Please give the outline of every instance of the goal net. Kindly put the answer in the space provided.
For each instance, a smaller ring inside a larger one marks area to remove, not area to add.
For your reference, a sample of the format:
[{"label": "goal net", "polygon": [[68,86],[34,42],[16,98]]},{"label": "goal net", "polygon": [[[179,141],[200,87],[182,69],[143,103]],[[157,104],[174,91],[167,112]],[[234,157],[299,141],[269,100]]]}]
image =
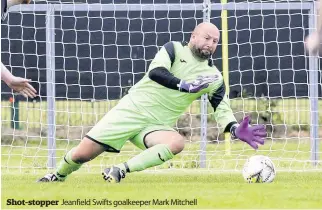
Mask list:
[{"label": "goal net", "polygon": [[[1,166],[3,172],[37,172],[50,170],[63,156],[68,150],[77,145],[86,134],[118,101],[137,82],[144,76],[149,64],[160,47],[169,41],[189,41],[190,34],[196,25],[204,20],[204,7],[202,3],[157,4],[154,0],[149,4],[45,4],[41,2],[34,4],[12,7],[6,20],[1,27],[1,60],[15,75],[30,78],[39,95],[35,100],[25,100],[2,84],[1,120]],[[320,130],[316,122],[317,109],[321,107],[320,95],[312,100],[312,81],[309,76],[311,72],[317,71],[316,59],[305,54],[303,39],[314,26],[313,4],[286,2],[282,3],[227,3],[227,30],[223,30],[222,7],[218,4],[213,4],[210,21],[218,26],[222,34],[227,34],[228,44],[220,42],[214,57],[214,64],[222,71],[229,71],[229,79],[231,106],[239,121],[246,115],[251,115],[253,124],[262,123],[267,127],[268,135],[265,145],[256,151],[240,141],[225,139],[213,118],[213,111],[209,103],[206,110],[200,109],[203,105],[201,101],[195,101],[178,120],[174,128],[186,138],[186,146],[183,152],[172,160],[154,169],[201,169],[217,171],[240,171],[246,159],[251,155],[260,154],[271,157],[278,170],[292,171],[321,169],[321,161],[312,162],[312,157],[318,157],[321,152],[317,147],[319,139],[315,131]],[[108,166],[126,161],[141,151],[128,142],[119,154],[105,153],[82,167],[81,171],[96,172]],[[229,69],[223,69],[222,63],[228,60]],[[221,53],[223,49],[228,50],[228,58]],[[207,135],[202,139],[201,132]],[[320,73],[317,78],[321,84]],[[312,108],[312,103],[318,106]]]}]

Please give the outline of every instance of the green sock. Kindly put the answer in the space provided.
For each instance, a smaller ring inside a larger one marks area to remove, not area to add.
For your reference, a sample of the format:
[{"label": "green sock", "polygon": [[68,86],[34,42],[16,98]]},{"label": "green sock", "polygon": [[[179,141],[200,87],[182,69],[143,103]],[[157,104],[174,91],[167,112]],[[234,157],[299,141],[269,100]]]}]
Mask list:
[{"label": "green sock", "polygon": [[75,163],[71,158],[73,152],[75,148],[72,148],[58,164],[56,169],[55,174],[61,180],[65,180],[67,176],[68,175],[77,170],[83,165],[81,164]]},{"label": "green sock", "polygon": [[[167,145],[163,144],[158,144],[144,151],[130,159],[127,163],[116,165],[116,166],[121,168],[123,170],[129,172],[141,171],[147,168],[148,168],[159,165],[173,158],[174,156],[172,152],[170,150]],[[129,170],[125,170],[127,166]]]}]

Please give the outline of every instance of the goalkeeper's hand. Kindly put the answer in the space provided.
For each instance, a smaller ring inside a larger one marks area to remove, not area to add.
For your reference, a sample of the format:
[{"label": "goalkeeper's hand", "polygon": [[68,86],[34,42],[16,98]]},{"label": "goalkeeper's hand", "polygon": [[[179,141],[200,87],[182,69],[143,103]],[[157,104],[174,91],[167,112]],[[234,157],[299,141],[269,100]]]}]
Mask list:
[{"label": "goalkeeper's hand", "polygon": [[196,93],[208,87],[210,83],[214,82],[219,77],[216,75],[212,75],[214,76],[198,76],[196,80],[195,80],[191,83],[189,83],[183,80],[182,79],[178,85],[178,87],[179,91],[183,92]]},{"label": "goalkeeper's hand", "polygon": [[257,149],[258,149],[258,144],[264,145],[264,139],[267,135],[266,129],[264,125],[261,125],[249,126],[250,120],[250,116],[246,116],[239,125],[236,126],[232,128],[232,134],[236,137],[242,141],[243,141],[250,145],[252,148]]}]

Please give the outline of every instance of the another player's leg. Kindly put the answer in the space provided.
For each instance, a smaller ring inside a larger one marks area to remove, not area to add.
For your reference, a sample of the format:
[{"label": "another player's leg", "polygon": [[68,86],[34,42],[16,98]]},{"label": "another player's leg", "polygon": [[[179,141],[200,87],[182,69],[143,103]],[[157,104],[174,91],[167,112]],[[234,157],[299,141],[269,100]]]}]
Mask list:
[{"label": "another player's leg", "polygon": [[305,40],[305,46],[308,51],[311,55],[321,55],[322,53],[322,1],[319,1],[319,6],[316,13],[317,13],[317,19],[316,30],[308,35]]},{"label": "another player's leg", "polygon": [[1,0],[1,21],[4,21],[5,20],[8,13],[8,9],[12,6],[20,4],[29,4],[31,0]]},{"label": "another player's leg", "polygon": [[306,48],[311,55],[317,55],[321,54],[322,48],[322,34],[317,31],[313,31],[305,40],[305,44]]},{"label": "another player's leg", "polygon": [[83,163],[87,162],[95,158],[99,155],[106,150],[106,148],[100,144],[95,142],[91,140],[86,137],[85,136],[78,146],[71,149],[57,165],[57,167],[54,173],[51,173],[46,175],[37,181],[40,182],[47,182],[60,181],[64,181],[68,175],[77,170],[81,167]]},{"label": "another player's leg", "polygon": [[123,177],[119,175],[124,173],[124,178],[126,173],[141,171],[151,167],[160,165],[167,161],[171,159],[177,154],[181,152],[184,148],[184,139],[178,132],[172,131],[155,131],[146,135],[143,140],[145,145],[147,149],[135,156],[125,163],[119,164],[110,168],[105,169],[103,173],[104,179],[110,182],[120,182]]},{"label": "another player's leg", "polygon": [[32,1],[30,0],[7,0],[7,4],[8,8],[15,5],[22,4],[28,4]]}]

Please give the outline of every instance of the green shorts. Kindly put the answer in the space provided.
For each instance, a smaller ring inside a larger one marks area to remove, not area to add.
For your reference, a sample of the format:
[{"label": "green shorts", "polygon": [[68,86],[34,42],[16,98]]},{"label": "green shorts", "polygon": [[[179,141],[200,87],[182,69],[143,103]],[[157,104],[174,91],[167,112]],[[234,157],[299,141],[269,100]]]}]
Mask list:
[{"label": "green shorts", "polygon": [[103,117],[87,134],[86,137],[106,147],[106,151],[111,152],[119,152],[128,139],[130,141],[139,148],[143,150],[147,148],[144,142],[144,139],[146,135],[154,131],[160,130],[164,130],[175,131],[172,127],[167,125],[163,125],[160,123],[145,115],[140,111],[137,108],[134,103],[126,96],[120,100],[120,102]]}]

